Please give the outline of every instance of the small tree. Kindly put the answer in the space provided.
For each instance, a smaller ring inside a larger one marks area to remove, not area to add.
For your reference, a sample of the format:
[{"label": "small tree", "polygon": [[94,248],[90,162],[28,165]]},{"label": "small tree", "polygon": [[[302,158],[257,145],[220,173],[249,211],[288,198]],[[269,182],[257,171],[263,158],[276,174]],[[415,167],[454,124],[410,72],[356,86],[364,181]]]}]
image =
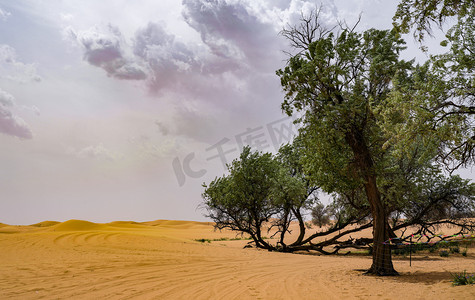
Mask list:
[{"label": "small tree", "polygon": [[312,208],[311,213],[312,219],[312,223],[320,227],[330,224],[330,215],[327,207],[321,203],[318,203]]},{"label": "small tree", "polygon": [[263,238],[262,231],[263,223],[269,222],[271,217],[278,212],[277,207],[272,203],[271,194],[275,181],[279,174],[278,164],[273,160],[272,155],[268,153],[264,154],[257,152],[252,153],[250,147],[246,146],[241,154],[239,159],[234,160],[228,167],[230,175],[214,179],[208,186],[204,184],[205,190],[203,196],[209,217],[214,221],[218,229],[222,229],[227,228],[236,231],[249,234],[257,246],[272,250],[275,247],[267,243]]},{"label": "small tree", "polygon": [[[347,226],[361,223],[366,216],[354,210],[346,208],[339,204],[332,205],[329,214],[334,220],[329,227],[306,236],[305,215],[315,203],[320,205],[315,195],[316,187],[310,185],[310,181],[302,171],[298,142],[294,144],[284,145],[275,157],[268,153],[251,152],[250,147],[245,147],[239,158],[235,160],[228,166],[229,174],[215,179],[208,185],[204,184],[205,191],[202,195],[207,212],[207,216],[213,220],[217,229],[228,229],[242,233],[249,234],[258,248],[276,251],[291,252],[301,250],[315,250],[325,254],[336,253],[342,248],[356,246],[351,241],[339,241],[346,235],[370,227],[371,223],[365,222],[356,228],[346,229]],[[293,221],[298,222],[298,231],[295,238],[289,242],[286,238],[290,231],[289,227]],[[277,237],[277,244],[263,238],[263,233],[272,232],[272,237]],[[338,233],[327,240],[314,243],[314,239]],[[323,248],[335,246],[331,253]]]}]

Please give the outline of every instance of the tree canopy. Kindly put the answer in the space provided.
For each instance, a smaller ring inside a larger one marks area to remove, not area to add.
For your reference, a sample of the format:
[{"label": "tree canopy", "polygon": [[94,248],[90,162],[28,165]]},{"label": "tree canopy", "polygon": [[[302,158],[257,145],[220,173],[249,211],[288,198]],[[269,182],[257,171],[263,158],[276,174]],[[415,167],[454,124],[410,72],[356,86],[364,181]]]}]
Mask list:
[{"label": "tree canopy", "polygon": [[432,26],[434,24],[440,28],[444,25],[448,18],[455,18],[462,19],[471,14],[474,4],[472,0],[402,0],[399,4],[396,12],[393,18],[394,22],[393,24],[395,28],[404,33],[408,33],[412,29],[414,29],[414,37],[420,42],[424,40],[426,34],[432,35]]},{"label": "tree canopy", "polygon": [[[395,136],[408,139],[421,132],[425,132],[427,138],[438,140],[438,159],[451,171],[463,166],[467,166],[475,162],[475,17],[475,1],[444,1],[443,5],[438,1],[429,1],[437,4],[437,6],[428,6],[427,9],[434,9],[444,17],[455,16],[458,21],[446,32],[445,39],[440,43],[447,48],[447,52],[437,55],[432,55],[428,61],[405,76],[400,76],[395,82],[395,86],[392,94],[393,108],[397,106],[401,115],[407,120],[404,124],[388,127],[388,131],[395,132]],[[396,13],[395,20],[402,20],[398,28],[406,31],[410,28],[407,20]],[[415,32],[422,32],[426,29],[417,27]],[[410,1],[403,1],[397,11],[401,11],[401,5]],[[422,22],[415,18],[414,22]],[[430,22],[431,18],[424,21]]]}]

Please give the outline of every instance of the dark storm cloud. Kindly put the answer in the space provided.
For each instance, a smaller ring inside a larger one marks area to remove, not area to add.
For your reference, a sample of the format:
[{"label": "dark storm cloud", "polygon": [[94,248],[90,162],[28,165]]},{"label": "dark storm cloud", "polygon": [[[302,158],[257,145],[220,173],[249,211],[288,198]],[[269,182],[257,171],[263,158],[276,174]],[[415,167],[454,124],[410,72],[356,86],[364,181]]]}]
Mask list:
[{"label": "dark storm cloud", "polygon": [[132,80],[142,80],[146,78],[146,74],[139,65],[129,58],[126,57],[124,53],[124,43],[122,35],[118,28],[110,25],[104,29],[92,28],[89,30],[76,33],[73,29],[68,28],[68,33],[69,37],[75,40],[83,47],[84,53],[84,59],[92,65],[99,67],[105,70],[108,75],[119,79]]},{"label": "dark storm cloud", "polygon": [[269,60],[276,57],[281,49],[279,49],[277,34],[279,34],[271,24],[265,23],[255,15],[253,15],[249,8],[243,2],[233,3],[228,3],[224,1],[210,0],[184,0],[182,14],[186,22],[200,34],[202,40],[209,48],[214,55],[231,60],[238,60],[242,63],[246,63],[251,64],[255,67],[265,67]]}]

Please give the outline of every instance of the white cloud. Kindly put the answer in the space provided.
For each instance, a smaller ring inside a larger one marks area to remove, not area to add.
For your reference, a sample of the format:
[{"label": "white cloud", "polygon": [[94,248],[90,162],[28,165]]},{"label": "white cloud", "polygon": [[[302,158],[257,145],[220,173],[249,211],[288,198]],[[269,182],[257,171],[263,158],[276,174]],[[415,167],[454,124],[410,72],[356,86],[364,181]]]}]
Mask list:
[{"label": "white cloud", "polygon": [[15,49],[8,45],[2,44],[4,45],[0,45],[0,78],[4,78],[18,82],[23,83],[30,81],[37,82],[41,81],[41,77],[37,74],[36,65],[34,64],[26,64],[18,61]]},{"label": "white cloud", "polygon": [[11,13],[1,9],[0,7],[0,20],[4,21],[8,19],[9,16],[11,16]]},{"label": "white cloud", "polygon": [[116,160],[120,158],[120,155],[108,149],[101,144],[97,144],[99,145],[91,145],[78,150],[77,150],[70,148],[67,152],[76,156],[83,159],[91,159],[111,161]]},{"label": "white cloud", "polygon": [[16,107],[14,97],[10,94],[0,89],[0,132],[4,134],[17,137],[23,139],[31,139],[33,136],[31,131],[29,127],[23,119],[12,113],[12,108]]},{"label": "white cloud", "polygon": [[15,104],[15,100],[13,96],[10,94],[0,89],[0,104],[4,106],[12,106]]},{"label": "white cloud", "polygon": [[180,149],[180,144],[178,139],[174,137],[162,137],[158,142],[153,140],[150,136],[146,135],[139,135],[141,136],[131,137],[128,141],[133,148],[130,154],[131,157],[136,157],[148,159],[152,158],[154,159],[158,159],[171,156],[176,154]]},{"label": "white cloud", "polygon": [[20,108],[24,110],[29,111],[33,113],[38,116],[40,115],[40,110],[37,106],[33,105],[31,106],[21,105]]},{"label": "white cloud", "polygon": [[68,22],[73,20],[74,18],[75,17],[71,14],[67,13],[60,13],[60,19],[64,22]]},{"label": "white cloud", "polygon": [[183,43],[175,40],[175,36],[166,32],[162,25],[155,23],[149,23],[146,27],[137,30],[134,39],[134,49],[133,51],[137,58],[143,60],[148,67],[151,74],[150,77],[149,85],[153,90],[157,91],[166,87],[172,89],[178,82],[177,75],[199,70],[199,64],[195,59],[196,54]]}]

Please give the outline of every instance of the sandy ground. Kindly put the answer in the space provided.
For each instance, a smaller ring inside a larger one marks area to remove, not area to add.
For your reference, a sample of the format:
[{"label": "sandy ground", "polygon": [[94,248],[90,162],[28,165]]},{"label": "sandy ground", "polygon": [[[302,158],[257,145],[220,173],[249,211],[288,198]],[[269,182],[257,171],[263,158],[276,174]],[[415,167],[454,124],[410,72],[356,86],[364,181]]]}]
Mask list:
[{"label": "sandy ground", "polygon": [[370,267],[371,258],[367,256],[327,256],[275,253],[253,249],[241,249],[248,241],[214,241],[210,243],[201,243],[194,240],[203,238],[214,239],[225,237],[233,238],[236,234],[228,232],[214,232],[210,223],[179,221],[156,221],[143,223],[127,222],[114,222],[106,224],[97,224],[84,221],[71,220],[63,223],[45,222],[29,226],[11,226],[0,223],[0,299],[475,299],[475,286],[452,286],[450,273],[464,271],[475,273],[475,261],[474,248],[470,249],[467,258],[457,254],[446,258],[424,253],[414,257],[410,268],[408,258],[394,258],[394,266],[403,276],[385,278],[362,275],[361,270]]}]

